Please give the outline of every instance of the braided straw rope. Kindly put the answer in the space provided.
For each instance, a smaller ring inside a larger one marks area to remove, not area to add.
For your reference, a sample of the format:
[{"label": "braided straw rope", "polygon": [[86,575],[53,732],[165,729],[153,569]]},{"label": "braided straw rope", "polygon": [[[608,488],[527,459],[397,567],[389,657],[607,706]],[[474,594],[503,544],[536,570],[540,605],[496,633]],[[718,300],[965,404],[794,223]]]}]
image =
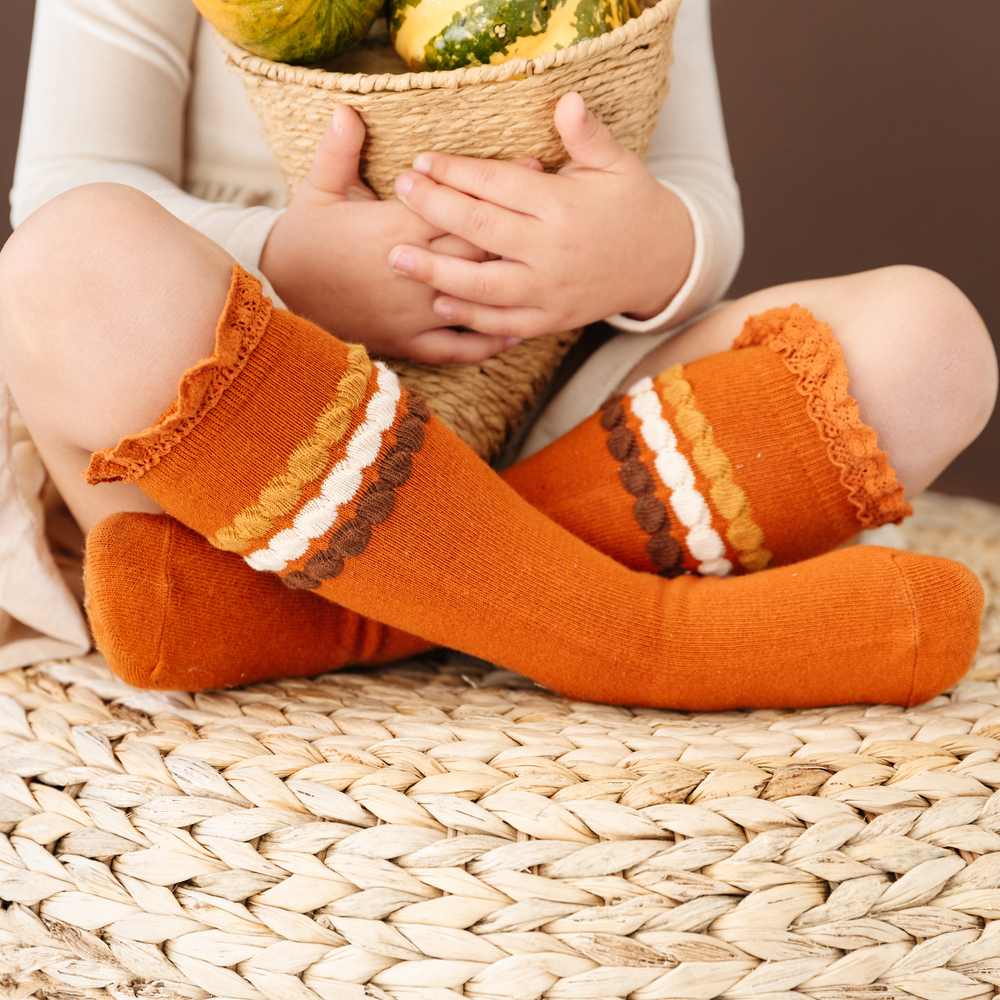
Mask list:
[{"label": "braided straw rope", "polygon": [[[550,171],[563,166],[567,155],[553,124],[553,111],[560,96],[576,89],[619,141],[645,159],[659,110],[667,93],[673,28],[679,0],[659,0],[625,25],[597,38],[532,59],[516,59],[500,65],[411,74],[388,43],[368,42],[331,64],[351,69],[350,73],[291,66],[255,56],[216,33],[230,69],[239,76],[291,193],[308,173],[314,153],[338,103],[353,106],[365,122],[367,136],[362,156],[362,176],[380,197],[391,197],[395,179],[420,152],[431,150],[503,159],[534,156]],[[422,392],[437,415],[483,458],[492,458],[535,403],[568,350],[579,336],[580,330],[526,340],[498,356],[477,365],[433,365],[392,361],[405,384]]]},{"label": "braided straw rope", "polygon": [[1000,507],[925,496],[904,531],[911,548],[962,557],[979,573],[988,592],[981,651],[969,677],[946,695],[910,710],[887,706],[694,714],[573,703],[483,664],[418,665],[277,682],[193,696],[134,691],[114,679],[96,656],[0,674],[0,897],[0,995],[7,997],[287,1000],[603,1000],[607,999],[956,1000],[993,995],[1000,976]]}]

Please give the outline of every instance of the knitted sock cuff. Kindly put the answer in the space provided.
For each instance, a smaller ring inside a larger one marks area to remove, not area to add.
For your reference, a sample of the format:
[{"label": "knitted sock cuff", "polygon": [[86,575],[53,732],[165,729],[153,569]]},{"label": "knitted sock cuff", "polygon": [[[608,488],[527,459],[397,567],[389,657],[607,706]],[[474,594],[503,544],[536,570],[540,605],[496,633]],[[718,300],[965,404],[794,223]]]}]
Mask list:
[{"label": "knitted sock cuff", "polygon": [[[411,408],[418,405],[384,364],[371,362],[363,346],[345,344],[304,319],[271,307],[255,279],[236,269],[228,302],[217,327],[215,352],[182,375],[176,400],[153,426],[94,456],[87,476],[91,482],[131,479],[173,516],[217,547],[242,554],[255,568],[279,571],[308,551],[313,541],[361,507],[364,515],[378,516],[393,495],[384,490],[379,502],[363,503],[383,464],[403,462],[392,448],[397,435],[414,437]],[[345,554],[356,555],[357,538]],[[387,465],[382,480],[394,478]]]},{"label": "knitted sock cuff", "polygon": [[216,346],[211,356],[200,361],[182,376],[176,399],[153,425],[137,433],[122,438],[118,445],[94,453],[83,477],[89,485],[107,482],[134,482],[144,475],[177,445],[221,399],[225,391],[243,370],[265,332],[272,313],[271,300],[263,295],[260,281],[234,263],[230,290],[216,329]]},{"label": "knitted sock cuff", "polygon": [[819,321],[807,310],[797,305],[784,308],[776,308],[748,319],[732,347],[736,349],[760,345],[767,347],[780,357],[787,368],[797,378],[797,389],[806,399],[807,412],[816,425],[831,462],[840,472],[840,480],[857,512],[857,518],[862,528],[873,528],[890,522],[898,523],[913,512],[903,496],[904,490],[889,462],[888,455],[878,447],[876,431],[861,420],[857,403],[848,392],[849,377],[840,347],[828,324]]}]

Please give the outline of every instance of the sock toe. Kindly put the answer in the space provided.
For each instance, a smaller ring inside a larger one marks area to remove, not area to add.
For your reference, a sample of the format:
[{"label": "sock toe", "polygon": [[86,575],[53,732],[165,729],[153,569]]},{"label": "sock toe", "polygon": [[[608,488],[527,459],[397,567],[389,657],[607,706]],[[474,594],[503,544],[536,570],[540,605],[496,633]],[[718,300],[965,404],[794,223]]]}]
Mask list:
[{"label": "sock toe", "polygon": [[976,575],[963,564],[947,559],[893,551],[893,561],[902,578],[913,612],[913,628],[915,635],[912,689],[905,703],[911,705],[921,704],[937,696],[961,680],[968,670],[978,649],[981,615],[984,603],[984,591]]},{"label": "sock toe", "polygon": [[251,570],[238,556],[216,549],[170,516],[121,512],[100,522],[88,535],[85,570],[87,609],[96,643],[117,675],[135,687],[190,691],[237,685],[284,676],[312,675],[351,664],[390,662],[426,651],[432,644],[307,594],[290,591],[275,576]]}]

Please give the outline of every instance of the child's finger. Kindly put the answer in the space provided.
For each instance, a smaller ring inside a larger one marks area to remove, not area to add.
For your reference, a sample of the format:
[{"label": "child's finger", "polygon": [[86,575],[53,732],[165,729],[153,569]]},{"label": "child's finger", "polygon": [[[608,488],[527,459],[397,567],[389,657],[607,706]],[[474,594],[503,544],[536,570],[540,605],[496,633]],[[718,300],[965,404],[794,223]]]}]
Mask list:
[{"label": "child's finger", "polygon": [[507,338],[511,337],[526,339],[567,328],[567,325],[555,325],[543,310],[531,306],[515,307],[490,306],[446,296],[438,296],[433,306],[435,312],[446,322],[470,328],[484,334]]},{"label": "child's finger", "polygon": [[[513,212],[486,201],[476,199],[445,185],[439,185],[429,178],[415,171],[407,171],[400,175],[395,182],[395,191],[400,200],[430,224],[500,256],[521,259],[525,250],[538,244],[537,227],[542,224],[532,216]],[[531,170],[523,173],[535,175]]]},{"label": "child's finger", "polygon": [[438,328],[421,333],[407,344],[407,357],[411,360],[432,364],[449,363],[477,363],[492,357],[519,342],[519,338],[490,335],[469,331],[459,331],[448,328]]},{"label": "child's finger", "polygon": [[359,170],[360,153],[365,136],[365,127],[357,112],[345,105],[340,105],[335,109],[332,122],[324,134],[318,147],[308,176],[309,183],[319,191],[344,198],[353,197],[376,198],[360,179]]},{"label": "child's finger", "polygon": [[612,137],[610,131],[590,112],[579,93],[571,92],[563,96],[556,106],[554,122],[574,166],[602,170],[611,169],[627,151]]},{"label": "child's finger", "polygon": [[496,256],[453,234],[445,234],[431,240],[428,247],[433,253],[462,258],[466,260],[482,262],[493,259],[497,259]]},{"label": "child's finger", "polygon": [[504,306],[523,306],[534,299],[532,273],[526,265],[513,261],[497,260],[481,263],[432,252],[416,247],[402,245],[393,248],[389,256],[389,264],[396,272],[428,285],[440,292],[479,303]]},{"label": "child's finger", "polygon": [[412,164],[414,170],[454,189],[510,210],[537,216],[549,201],[550,178],[528,162],[511,162],[426,152],[419,155]]}]

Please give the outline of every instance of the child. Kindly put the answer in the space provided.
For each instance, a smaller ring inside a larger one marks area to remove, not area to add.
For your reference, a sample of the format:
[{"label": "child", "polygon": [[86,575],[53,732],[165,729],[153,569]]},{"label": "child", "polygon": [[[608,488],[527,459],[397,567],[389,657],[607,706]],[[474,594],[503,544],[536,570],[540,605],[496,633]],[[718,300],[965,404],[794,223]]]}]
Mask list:
[{"label": "child", "polygon": [[[225,67],[221,53],[190,0],[37,0],[32,54],[11,210],[15,227],[59,193],[92,181],[116,181],[141,190],[224,248],[246,268],[264,280],[282,268],[281,255],[258,267],[266,242],[273,251],[288,228],[284,184],[239,82]],[[617,326],[644,335],[621,337],[602,366],[600,386],[575,394],[582,401],[553,428],[548,417],[540,422],[556,434],[578,422],[664,334],[710,306],[723,294],[738,266],[742,245],[739,199],[728,157],[712,57],[707,0],[687,0],[677,18],[673,90],[662,111],[648,162],[655,174],[685,202],[695,236],[695,258],[684,285],[660,318],[648,323],[612,317]],[[275,278],[286,303],[346,340],[365,342],[371,349],[427,361],[476,361],[503,348],[505,338],[453,334],[430,308],[434,295],[389,269],[387,258],[394,245],[435,233],[397,202],[378,203],[349,171],[342,188],[319,193],[352,216],[339,225],[324,214],[325,227],[300,234],[292,225],[293,275],[302,274],[302,289]],[[46,475],[0,377],[0,654],[0,668],[83,652],[91,643],[80,611],[54,566],[39,525],[42,512],[30,513]],[[360,212],[365,215],[362,237],[342,232]],[[80,486],[76,473],[59,481],[63,490]],[[293,253],[309,246],[301,261]]]},{"label": "child", "polygon": [[[162,506],[199,534],[362,616],[511,665],[573,696],[698,708],[861,700],[920,701],[956,680],[974,652],[978,610],[976,581],[957,564],[870,548],[833,554],[735,580],[665,579],[628,571],[558,529],[500,483],[383,371],[306,322],[273,312],[251,279],[223,251],[129,189],[101,186],[77,190],[43,208],[12,240],[0,269],[0,360],[49,469],[81,523],[91,527],[103,514]],[[995,389],[995,364],[976,312],[947,281],[913,269],[890,270],[762,292],[714,313],[640,361],[627,395],[510,473],[515,488],[592,543],[637,568],[724,574],[737,563],[753,571],[829,549],[862,526],[903,516],[902,490],[865,421],[876,426],[906,487],[921,489],[986,419]],[[526,165],[495,165],[484,180],[476,163],[435,155],[403,179],[401,194],[435,229],[393,251],[395,268],[460,296],[431,298],[449,321],[468,322],[494,336],[532,335],[605,297],[587,271],[547,286],[566,254],[533,254],[527,208],[568,252],[587,206],[628,211],[637,189],[659,225],[672,204],[644,190],[641,169],[571,97],[556,114],[574,165],[563,177],[545,178]],[[729,346],[746,314],[795,297],[835,320],[862,415],[848,397],[846,369],[828,329],[802,309],[768,313],[742,331],[738,350],[694,361]],[[667,256],[632,232],[633,247],[667,269],[666,288],[686,274],[683,231]],[[641,316],[662,303],[626,280],[622,305]],[[137,481],[144,494],[122,485],[86,490],[73,479],[87,465],[89,482]],[[296,473],[319,440],[327,473]],[[325,175],[321,153],[314,176],[338,176],[335,135]],[[477,260],[472,245],[515,260]],[[352,126],[341,121],[341,165]],[[462,240],[432,248],[436,231]],[[165,411],[186,368],[181,396]],[[920,410],[930,397],[936,408],[931,420]],[[120,437],[120,447],[89,454]]]}]

